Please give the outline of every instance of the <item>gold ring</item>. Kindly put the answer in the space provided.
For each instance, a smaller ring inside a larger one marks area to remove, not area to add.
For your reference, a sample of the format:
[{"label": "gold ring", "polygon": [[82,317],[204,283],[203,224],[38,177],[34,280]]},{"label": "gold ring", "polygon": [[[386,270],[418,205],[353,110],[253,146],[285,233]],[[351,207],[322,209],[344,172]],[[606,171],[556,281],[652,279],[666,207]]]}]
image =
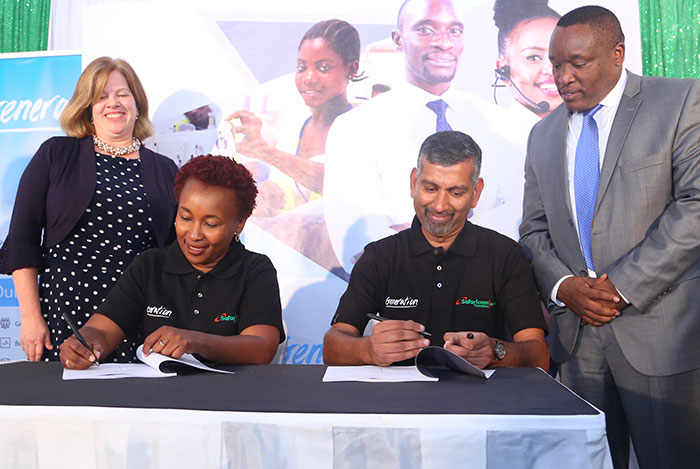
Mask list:
[{"label": "gold ring", "polygon": [[71,368],[70,364],[70,360],[68,358],[65,363],[66,367],[67,368]]}]

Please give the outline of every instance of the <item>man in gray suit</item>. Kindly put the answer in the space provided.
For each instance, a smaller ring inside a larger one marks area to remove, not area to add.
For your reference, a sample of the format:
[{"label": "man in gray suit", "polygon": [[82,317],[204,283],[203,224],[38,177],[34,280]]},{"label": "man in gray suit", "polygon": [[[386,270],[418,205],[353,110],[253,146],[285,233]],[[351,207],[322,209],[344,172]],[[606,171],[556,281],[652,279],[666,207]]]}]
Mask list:
[{"label": "man in gray suit", "polygon": [[625,39],[615,14],[601,7],[581,7],[561,17],[549,43],[555,83],[565,103],[534,127],[529,138],[525,170],[524,214],[520,230],[522,244],[531,255],[541,297],[553,308],[550,343],[552,358],[561,364],[561,382],[606,412],[607,432],[615,467],[628,467],[630,434],[641,467],[695,467],[700,459],[700,268],[700,81],[638,76],[624,70]]}]

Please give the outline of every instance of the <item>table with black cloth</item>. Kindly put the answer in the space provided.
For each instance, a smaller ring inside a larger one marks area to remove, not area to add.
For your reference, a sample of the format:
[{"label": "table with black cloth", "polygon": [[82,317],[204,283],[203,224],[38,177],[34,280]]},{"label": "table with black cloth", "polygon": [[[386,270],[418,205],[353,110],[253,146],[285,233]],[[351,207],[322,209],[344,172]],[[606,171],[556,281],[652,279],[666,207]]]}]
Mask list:
[{"label": "table with black cloth", "polygon": [[162,379],[133,378],[129,379],[63,381],[61,363],[19,363],[0,365],[0,468],[9,467],[210,467],[361,468],[524,467],[611,468],[603,414],[538,369],[500,368],[487,380],[437,369],[440,382],[378,383],[351,382],[322,383],[325,365],[274,365],[226,367],[236,374],[201,373]]}]

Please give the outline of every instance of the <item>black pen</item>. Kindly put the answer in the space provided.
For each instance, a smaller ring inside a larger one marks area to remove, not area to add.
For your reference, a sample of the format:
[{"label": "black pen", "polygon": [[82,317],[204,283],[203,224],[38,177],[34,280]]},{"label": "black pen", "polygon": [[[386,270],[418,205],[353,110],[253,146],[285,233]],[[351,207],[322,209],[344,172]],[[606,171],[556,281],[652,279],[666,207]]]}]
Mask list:
[{"label": "black pen", "polygon": [[[66,314],[62,314],[63,318],[70,327],[76,337],[83,346],[92,352],[91,348],[79,332],[78,328],[71,318]],[[94,362],[95,365],[98,366],[100,365],[99,361],[96,356],[96,360]]]},{"label": "black pen", "polygon": [[[378,314],[368,313],[366,315],[368,318],[376,320],[380,322],[385,321],[391,319],[382,316]],[[429,338],[433,336],[429,333],[424,331],[422,332],[417,332],[424,337]]]}]

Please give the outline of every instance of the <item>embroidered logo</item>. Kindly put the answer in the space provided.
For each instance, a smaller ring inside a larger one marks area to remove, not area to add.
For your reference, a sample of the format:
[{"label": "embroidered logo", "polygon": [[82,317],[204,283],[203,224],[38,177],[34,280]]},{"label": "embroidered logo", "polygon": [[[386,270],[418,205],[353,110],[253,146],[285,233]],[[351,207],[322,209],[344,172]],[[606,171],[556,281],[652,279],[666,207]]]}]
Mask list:
[{"label": "embroidered logo", "polygon": [[466,296],[456,301],[456,305],[469,305],[478,308],[485,308],[489,309],[497,304],[491,300],[470,299]]},{"label": "embroidered logo", "polygon": [[172,314],[172,310],[167,309],[165,306],[147,306],[146,311],[147,316],[163,318],[168,319]]},{"label": "embroidered logo", "polygon": [[389,308],[414,308],[418,307],[419,300],[414,298],[409,297],[401,298],[395,298],[387,297],[385,301],[385,306]]},{"label": "embroidered logo", "polygon": [[238,315],[234,315],[232,316],[226,313],[222,313],[214,319],[214,322],[231,322],[235,323],[238,322]]}]

